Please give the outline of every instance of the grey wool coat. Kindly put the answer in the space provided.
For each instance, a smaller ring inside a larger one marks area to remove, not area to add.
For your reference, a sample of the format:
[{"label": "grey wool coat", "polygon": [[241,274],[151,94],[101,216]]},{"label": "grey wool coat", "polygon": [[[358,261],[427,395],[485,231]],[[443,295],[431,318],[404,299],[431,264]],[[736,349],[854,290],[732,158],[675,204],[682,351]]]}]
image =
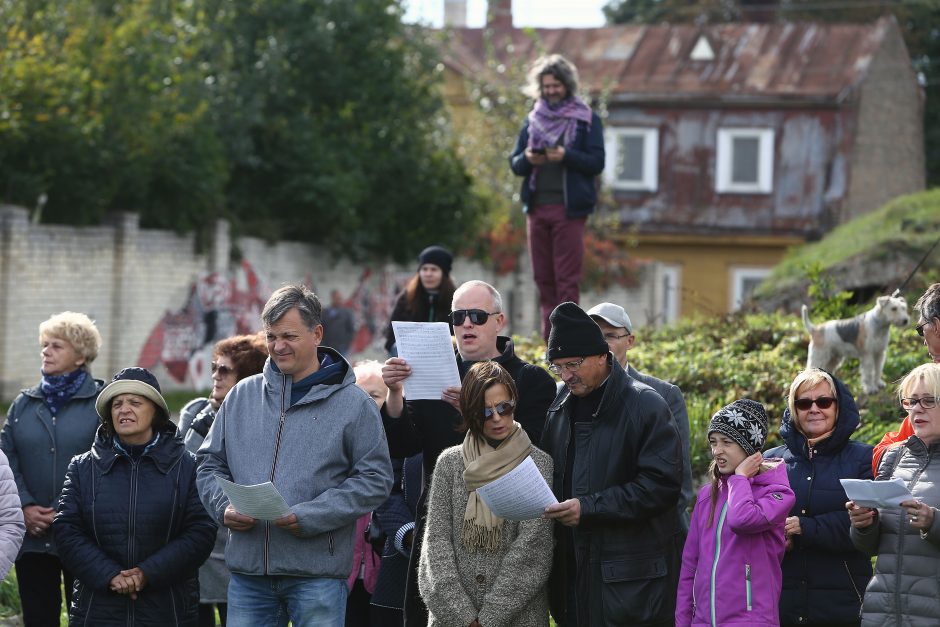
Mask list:
[{"label": "grey wool coat", "polygon": [[903,446],[889,451],[883,457],[876,480],[901,478],[915,498],[934,508],[933,522],[925,537],[907,523],[903,509],[881,508],[872,526],[862,529],[851,528],[850,535],[856,547],[869,555],[878,555],[875,573],[865,591],[862,612],[862,627],[935,627],[940,624],[940,514],[937,510],[940,505],[940,441],[929,446],[913,435]]},{"label": "grey wool coat", "polygon": [[[548,627],[547,583],[552,563],[553,539],[552,520],[538,519],[517,522],[504,520],[499,550],[492,552],[480,550],[470,553],[463,545],[460,538],[468,495],[463,478],[464,467],[460,445],[443,450],[439,457],[431,480],[424,537],[418,571],[418,588],[429,611],[429,627],[467,627],[475,618],[486,627]],[[551,481],[553,462],[546,453],[533,446],[531,456],[546,481]]]}]

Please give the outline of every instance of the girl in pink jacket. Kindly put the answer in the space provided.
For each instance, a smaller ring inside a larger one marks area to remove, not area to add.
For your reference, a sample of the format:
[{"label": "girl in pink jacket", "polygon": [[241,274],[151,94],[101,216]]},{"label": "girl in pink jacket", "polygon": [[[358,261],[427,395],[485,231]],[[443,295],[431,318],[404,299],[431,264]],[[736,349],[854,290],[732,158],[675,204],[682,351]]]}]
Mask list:
[{"label": "girl in pink jacket", "polygon": [[784,522],[795,501],[784,466],[776,460],[762,460],[760,452],[768,431],[768,420],[762,404],[749,399],[740,399],[724,407],[713,416],[709,425],[708,437],[713,459],[710,471],[712,482],[700,490],[694,507],[689,534],[684,548],[676,608],[676,626],[722,626],[742,625],[779,626],[778,605],[781,590],[781,563],[785,548]]}]

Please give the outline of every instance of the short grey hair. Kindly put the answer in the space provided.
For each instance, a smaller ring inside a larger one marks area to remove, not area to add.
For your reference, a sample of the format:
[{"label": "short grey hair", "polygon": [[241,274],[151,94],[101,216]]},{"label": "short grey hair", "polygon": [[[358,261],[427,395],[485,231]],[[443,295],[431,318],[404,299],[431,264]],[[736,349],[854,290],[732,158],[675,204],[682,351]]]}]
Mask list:
[{"label": "short grey hair", "polygon": [[533,64],[527,76],[527,85],[524,91],[530,98],[537,99],[542,96],[541,90],[542,76],[550,75],[563,84],[569,97],[575,96],[578,90],[579,79],[576,67],[561,54],[551,54],[539,57]]},{"label": "short grey hair", "polygon": [[289,284],[283,286],[274,292],[268,300],[264,307],[261,315],[264,328],[270,328],[293,308],[297,309],[305,326],[311,331],[321,324],[322,316],[322,307],[319,299],[313,291],[301,284]]},{"label": "short grey hair", "polygon": [[[493,300],[493,307],[495,311],[490,313],[496,313],[503,312],[503,307],[501,295],[492,285],[480,280],[471,280],[462,284],[455,290],[452,301],[456,301],[459,296],[470,289],[476,287],[482,287],[489,293]],[[453,310],[453,303],[451,307]]]},{"label": "short grey hair", "polygon": [[915,310],[919,311],[923,322],[929,322],[936,318],[940,318],[940,283],[933,283],[925,292],[914,305]]}]

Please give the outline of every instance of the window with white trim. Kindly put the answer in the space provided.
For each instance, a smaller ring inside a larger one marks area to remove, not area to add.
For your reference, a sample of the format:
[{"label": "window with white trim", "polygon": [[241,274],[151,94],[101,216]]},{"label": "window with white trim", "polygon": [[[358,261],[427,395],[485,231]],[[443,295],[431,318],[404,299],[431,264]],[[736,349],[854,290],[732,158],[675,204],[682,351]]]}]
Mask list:
[{"label": "window with white trim", "polygon": [[740,309],[744,303],[751,295],[754,291],[772,272],[771,268],[749,267],[740,267],[731,269],[731,288],[730,292],[731,296],[729,306],[730,311],[736,311]]},{"label": "window with white trim", "polygon": [[745,193],[768,194],[773,191],[774,150],[774,133],[773,129],[749,128],[726,128],[718,130],[716,164],[716,190],[720,193]]},{"label": "window with white trim", "polygon": [[658,183],[658,164],[659,134],[657,128],[623,127],[608,128],[605,144],[607,159],[604,172],[607,183],[615,189],[621,190],[656,191]]}]

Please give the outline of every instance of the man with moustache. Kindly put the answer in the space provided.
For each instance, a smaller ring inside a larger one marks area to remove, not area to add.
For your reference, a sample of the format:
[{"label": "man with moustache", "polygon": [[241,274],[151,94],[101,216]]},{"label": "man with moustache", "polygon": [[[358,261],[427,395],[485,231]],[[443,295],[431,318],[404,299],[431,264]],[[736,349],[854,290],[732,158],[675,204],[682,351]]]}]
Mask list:
[{"label": "man with moustache", "polygon": [[541,446],[554,460],[553,490],[559,503],[545,509],[545,516],[558,521],[549,596],[552,614],[559,627],[597,627],[614,625],[673,626],[681,547],[679,526],[675,510],[682,483],[680,437],[667,403],[654,389],[629,377],[611,353],[598,325],[574,303],[565,302],[552,311],[547,355],[553,371],[563,379],[568,391],[560,393],[549,410]]},{"label": "man with moustache", "polygon": [[[454,293],[450,315],[457,347],[456,358],[461,379],[476,361],[493,360],[505,368],[516,383],[519,396],[514,418],[523,427],[533,443],[540,440],[547,410],[555,396],[555,383],[543,368],[525,362],[515,355],[511,338],[499,335],[505,324],[501,295],[495,288],[485,282],[473,280],[462,284]],[[403,395],[403,382],[412,372],[405,359],[393,358],[387,360],[383,369],[383,378],[389,390],[382,413],[392,457],[408,457],[423,452],[425,476],[430,477],[438,456],[444,449],[462,443],[464,434],[454,428],[462,421],[458,411],[461,388],[450,388],[444,391],[441,400],[425,400],[407,401]],[[405,616],[407,625],[425,625],[428,614],[420,602],[416,582],[417,558],[419,554],[425,504],[423,494],[419,504],[412,549],[406,598]]]},{"label": "man with moustache", "polygon": [[[288,285],[274,292],[261,313],[269,354],[262,373],[242,380],[228,393],[197,455],[200,463],[196,481],[207,512],[230,530],[225,560],[232,574],[228,589],[228,627],[282,624],[289,618],[293,625],[343,627],[347,595],[346,581],[352,561],[356,520],[382,503],[390,492],[393,474],[376,404],[356,383],[351,365],[336,350],[320,346],[323,334],[320,299],[304,285]],[[215,479],[217,475],[244,486],[271,481],[289,506],[290,514],[273,521],[260,521],[236,511]]]}]

